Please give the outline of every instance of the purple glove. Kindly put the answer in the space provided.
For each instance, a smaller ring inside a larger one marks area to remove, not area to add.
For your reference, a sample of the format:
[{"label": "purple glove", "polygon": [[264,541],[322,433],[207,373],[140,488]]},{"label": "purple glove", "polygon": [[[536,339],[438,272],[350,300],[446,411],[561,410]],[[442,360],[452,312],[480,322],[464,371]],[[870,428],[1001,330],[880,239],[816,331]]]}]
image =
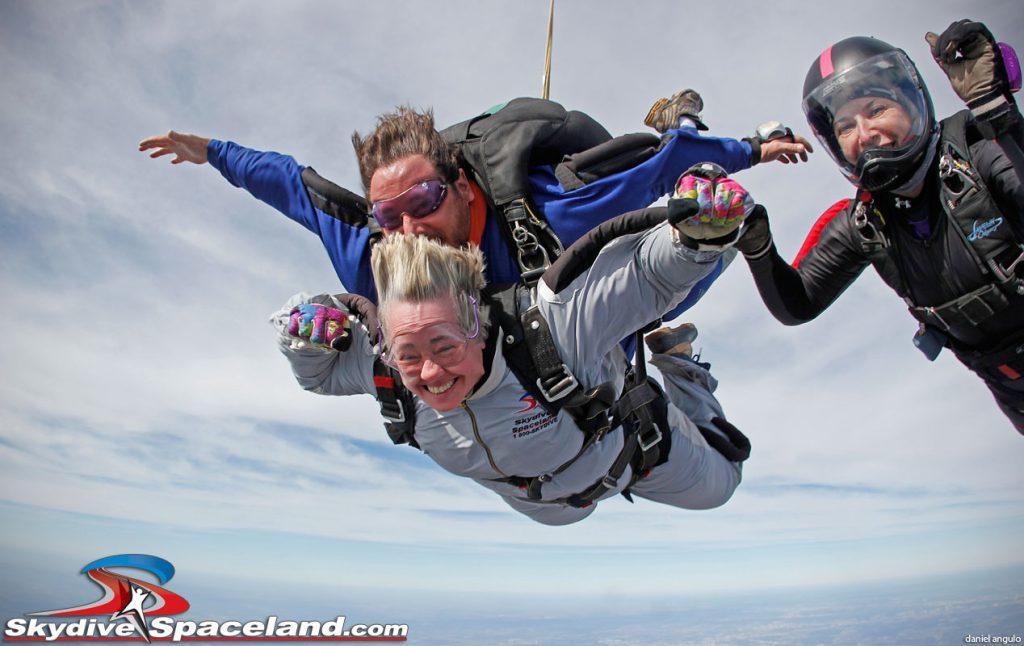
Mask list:
[{"label": "purple glove", "polygon": [[288,332],[290,336],[305,340],[315,347],[329,347],[336,350],[343,351],[347,349],[351,342],[348,317],[347,313],[323,305],[310,303],[298,305],[291,310]]}]

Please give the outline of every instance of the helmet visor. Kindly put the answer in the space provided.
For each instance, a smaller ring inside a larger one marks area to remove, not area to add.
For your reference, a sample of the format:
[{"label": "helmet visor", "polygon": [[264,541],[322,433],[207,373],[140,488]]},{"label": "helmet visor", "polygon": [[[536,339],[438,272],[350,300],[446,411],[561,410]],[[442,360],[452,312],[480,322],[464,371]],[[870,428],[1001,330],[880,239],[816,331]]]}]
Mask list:
[{"label": "helmet visor", "polygon": [[[930,134],[932,118],[929,99],[911,62],[903,52],[898,50],[877,55],[826,79],[803,99],[803,108],[813,131],[850,181],[859,185],[866,174],[898,176],[905,171],[903,167],[917,163],[918,157]],[[873,184],[887,183],[875,176]]]}]

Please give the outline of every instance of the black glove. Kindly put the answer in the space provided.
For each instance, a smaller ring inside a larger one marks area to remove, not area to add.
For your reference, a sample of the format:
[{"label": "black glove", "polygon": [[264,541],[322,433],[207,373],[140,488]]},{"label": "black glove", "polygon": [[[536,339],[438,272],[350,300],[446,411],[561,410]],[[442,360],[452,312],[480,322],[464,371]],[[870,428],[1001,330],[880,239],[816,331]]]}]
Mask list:
[{"label": "black glove", "polygon": [[931,49],[932,56],[947,75],[954,90],[972,111],[982,108],[982,112],[987,111],[989,104],[995,107],[1003,103],[1002,98],[1009,100],[1009,80],[1000,50],[992,34],[984,24],[964,19],[953,23],[940,35],[928,31],[925,37]]},{"label": "black glove", "polygon": [[733,462],[742,462],[749,458],[751,450],[751,445],[749,440],[737,427],[721,417],[715,417],[710,421],[718,432],[698,425],[698,429],[707,442],[727,459]]},{"label": "black glove", "polygon": [[772,245],[772,238],[766,209],[761,204],[757,204],[746,219],[735,246],[749,259],[755,259],[765,255]]}]

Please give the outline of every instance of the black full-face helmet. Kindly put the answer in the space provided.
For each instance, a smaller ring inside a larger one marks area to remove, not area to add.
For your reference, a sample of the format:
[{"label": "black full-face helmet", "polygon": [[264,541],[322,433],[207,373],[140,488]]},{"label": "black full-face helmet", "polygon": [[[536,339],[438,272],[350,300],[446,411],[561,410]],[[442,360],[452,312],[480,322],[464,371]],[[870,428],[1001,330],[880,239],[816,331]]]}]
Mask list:
[{"label": "black full-face helmet", "polygon": [[[809,123],[817,138],[823,143],[846,177],[854,184],[869,191],[886,190],[898,187],[912,178],[927,156],[928,146],[937,127],[932,102],[915,66],[903,51],[877,39],[866,37],[851,37],[838,42],[824,51],[807,72],[803,90],[803,108]],[[866,96],[879,96],[896,102],[908,113],[912,124],[908,138],[894,146],[865,149],[855,161],[847,160],[842,152],[834,126],[835,113],[848,101]]]}]

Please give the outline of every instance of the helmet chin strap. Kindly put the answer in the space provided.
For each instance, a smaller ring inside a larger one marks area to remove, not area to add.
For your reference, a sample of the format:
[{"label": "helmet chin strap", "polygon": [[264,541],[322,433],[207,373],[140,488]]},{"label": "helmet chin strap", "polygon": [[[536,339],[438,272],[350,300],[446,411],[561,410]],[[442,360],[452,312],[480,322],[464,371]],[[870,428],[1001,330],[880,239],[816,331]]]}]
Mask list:
[{"label": "helmet chin strap", "polygon": [[936,154],[939,137],[939,128],[934,128],[928,145],[925,153],[918,167],[910,178],[898,187],[889,192],[904,197],[915,197],[920,194],[928,170]]}]

